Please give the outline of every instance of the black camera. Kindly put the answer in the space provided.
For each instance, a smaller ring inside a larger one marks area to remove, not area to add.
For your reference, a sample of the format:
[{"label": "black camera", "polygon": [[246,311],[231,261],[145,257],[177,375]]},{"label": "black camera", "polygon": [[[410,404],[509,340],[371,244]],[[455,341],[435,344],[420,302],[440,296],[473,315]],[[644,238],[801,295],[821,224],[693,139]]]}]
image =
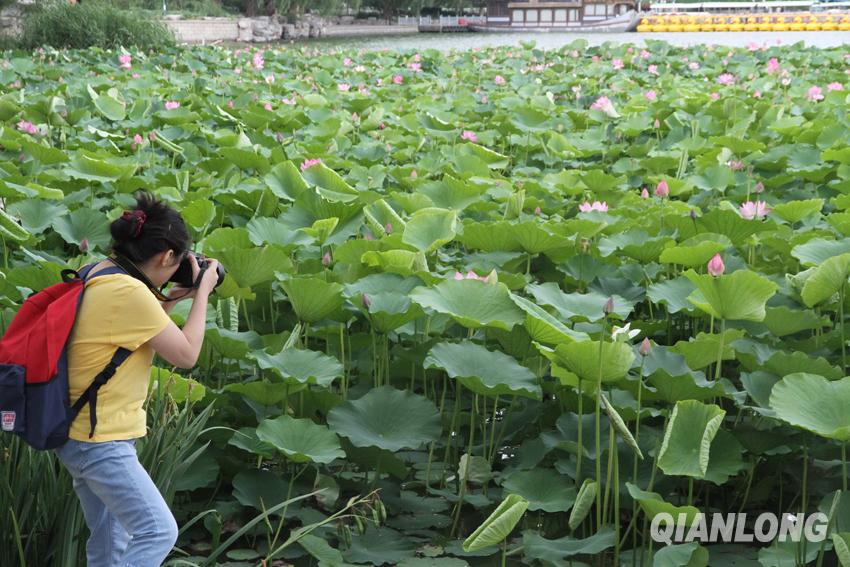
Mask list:
[{"label": "black camera", "polygon": [[[202,255],[190,251],[182,261],[177,270],[172,276],[169,281],[185,287],[192,287],[194,284],[192,266],[189,258],[189,254],[195,257],[201,270],[209,266],[209,261]],[[225,276],[225,271],[220,262],[217,267],[217,272],[218,280],[215,287],[220,286],[224,280]]]}]

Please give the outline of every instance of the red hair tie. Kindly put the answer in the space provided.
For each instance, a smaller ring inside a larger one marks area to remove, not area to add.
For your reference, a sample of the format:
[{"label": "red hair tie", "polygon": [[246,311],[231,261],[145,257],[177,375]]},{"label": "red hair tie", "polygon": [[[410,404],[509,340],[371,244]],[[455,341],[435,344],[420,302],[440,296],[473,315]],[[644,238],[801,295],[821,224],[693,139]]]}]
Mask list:
[{"label": "red hair tie", "polygon": [[146,220],[146,215],[144,211],[136,209],[132,211],[126,211],[123,213],[121,218],[129,222],[136,222],[135,228],[134,237],[138,237]]}]

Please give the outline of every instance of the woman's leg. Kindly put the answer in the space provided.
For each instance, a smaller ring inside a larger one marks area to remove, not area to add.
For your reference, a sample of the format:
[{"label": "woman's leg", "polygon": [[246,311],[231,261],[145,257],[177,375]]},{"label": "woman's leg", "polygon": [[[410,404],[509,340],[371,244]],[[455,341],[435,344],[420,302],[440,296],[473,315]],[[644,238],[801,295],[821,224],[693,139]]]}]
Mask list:
[{"label": "woman's leg", "polygon": [[115,441],[102,443],[92,443],[81,466],[80,475],[86,486],[103,504],[108,511],[124,528],[131,538],[122,557],[116,564],[125,567],[159,567],[176,542],[178,529],[174,518],[156,486],[139,462],[133,441]]},{"label": "woman's leg", "polygon": [[80,469],[86,458],[86,450],[91,444],[70,440],[55,452],[72,477],[74,490],[79,499],[90,534],[86,547],[87,567],[112,567],[118,563],[130,539],[129,535],[120,523],[108,510],[103,503],[88,487],[80,475]]}]

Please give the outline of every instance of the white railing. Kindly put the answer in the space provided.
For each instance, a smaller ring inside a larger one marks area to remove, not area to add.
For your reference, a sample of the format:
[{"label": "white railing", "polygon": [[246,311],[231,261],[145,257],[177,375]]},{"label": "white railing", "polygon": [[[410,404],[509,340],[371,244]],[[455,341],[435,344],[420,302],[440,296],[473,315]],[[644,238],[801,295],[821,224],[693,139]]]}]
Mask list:
[{"label": "white railing", "polygon": [[419,23],[418,18],[414,17],[398,17],[397,24],[403,26],[414,26]]},{"label": "white railing", "polygon": [[437,18],[433,18],[429,16],[423,16],[419,18],[418,24],[423,25],[459,26],[473,24],[481,24],[486,23],[486,18],[482,16],[441,16]]}]

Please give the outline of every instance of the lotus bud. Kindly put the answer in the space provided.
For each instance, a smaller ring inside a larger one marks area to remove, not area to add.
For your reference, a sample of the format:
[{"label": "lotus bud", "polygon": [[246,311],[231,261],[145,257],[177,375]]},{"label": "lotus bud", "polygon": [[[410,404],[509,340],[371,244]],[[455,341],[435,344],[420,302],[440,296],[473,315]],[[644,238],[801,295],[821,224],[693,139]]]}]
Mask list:
[{"label": "lotus bud", "polygon": [[764,184],[760,181],[758,182],[757,182],[753,190],[757,193],[762,193],[764,190]]},{"label": "lotus bud", "polygon": [[587,253],[589,250],[590,245],[590,241],[583,237],[580,243],[582,253]]},{"label": "lotus bud", "polygon": [[614,311],[614,302],[613,297],[609,297],[603,307],[603,311],[605,315],[608,315]]},{"label": "lotus bud", "polygon": [[658,184],[654,191],[655,195],[662,198],[669,196],[669,188],[667,183],[665,179],[662,179]]},{"label": "lotus bud", "polygon": [[639,353],[643,356],[647,356],[651,351],[652,347],[651,343],[649,339],[645,337],[641,343],[639,347]]},{"label": "lotus bud", "polygon": [[717,277],[722,275],[725,270],[725,266],[719,253],[716,253],[711,259],[708,263],[707,268],[710,275]]},{"label": "lotus bud", "polygon": [[322,257],[322,265],[326,267],[330,265],[332,260],[330,251],[326,251]]},{"label": "lotus bud", "polygon": [[374,238],[370,231],[364,231],[363,235],[363,239],[369,241],[373,240]]},{"label": "lotus bud", "polygon": [[498,282],[498,277],[497,273],[495,269],[494,269],[482,280],[486,283],[492,285],[496,285]]},{"label": "lotus bud", "polygon": [[415,179],[416,178],[418,177],[418,174],[416,170],[415,169],[411,171],[410,176],[410,177]]},{"label": "lotus bud", "polygon": [[79,248],[81,252],[86,253],[89,249],[89,242],[87,238],[83,238],[79,244]]},{"label": "lotus bud", "polygon": [[697,218],[697,214],[695,209],[691,209],[689,215],[692,220],[694,220]]},{"label": "lotus bud", "polygon": [[536,206],[534,210],[534,214],[537,216],[540,216],[542,212],[540,206]]},{"label": "lotus bud", "polygon": [[362,296],[362,303],[364,307],[368,310],[371,304],[371,300],[369,296],[367,296],[369,295],[364,293]]},{"label": "lotus bud", "polygon": [[660,123],[659,119],[656,118],[653,124],[653,128],[655,129],[659,129],[660,127]]},{"label": "lotus bud", "polygon": [[388,222],[384,227],[385,232],[388,234],[392,234],[393,230],[393,224]]},{"label": "lotus bud", "polygon": [[645,186],[640,193],[641,198],[646,199],[650,198],[649,197],[648,191]]}]

